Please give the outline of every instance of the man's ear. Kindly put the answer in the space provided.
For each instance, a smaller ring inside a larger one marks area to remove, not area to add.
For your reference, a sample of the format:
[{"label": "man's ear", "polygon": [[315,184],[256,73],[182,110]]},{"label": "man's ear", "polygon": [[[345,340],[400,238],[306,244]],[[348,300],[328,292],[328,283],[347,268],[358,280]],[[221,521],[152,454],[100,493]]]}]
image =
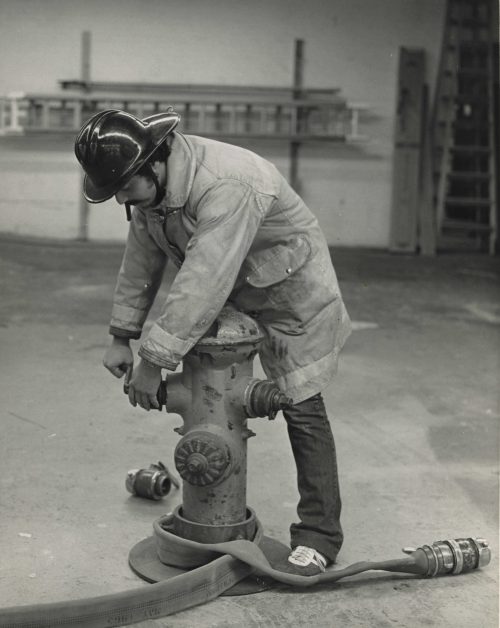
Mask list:
[{"label": "man's ear", "polygon": [[166,172],[166,167],[165,162],[159,161],[155,161],[152,165],[153,168],[156,174],[161,185],[165,184]]}]

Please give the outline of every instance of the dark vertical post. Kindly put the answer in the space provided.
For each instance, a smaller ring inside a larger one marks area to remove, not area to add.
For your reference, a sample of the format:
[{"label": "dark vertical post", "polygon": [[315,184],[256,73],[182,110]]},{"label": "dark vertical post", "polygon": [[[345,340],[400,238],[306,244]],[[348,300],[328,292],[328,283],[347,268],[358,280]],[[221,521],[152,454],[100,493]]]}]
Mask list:
[{"label": "dark vertical post", "polygon": [[[83,31],[81,39],[81,75],[80,77],[83,89],[88,90],[90,86],[90,82],[91,78],[90,73],[91,36],[90,31]],[[84,241],[88,240],[89,206],[82,193],[83,173],[79,178],[80,187],[79,196],[79,213],[78,234],[77,239]]]},{"label": "dark vertical post", "polygon": [[91,78],[90,58],[91,46],[91,35],[90,31],[83,31],[81,39],[81,80],[85,87],[89,86]]},{"label": "dark vertical post", "polygon": [[428,85],[424,83],[422,93],[422,121],[421,158],[419,168],[420,172],[418,204],[417,206],[418,226],[418,240],[421,254],[427,256],[433,256],[436,252],[436,235],[435,231],[436,227],[435,222],[433,198],[433,161],[431,135],[431,131],[429,117],[429,92]]},{"label": "dark vertical post", "polygon": [[400,47],[397,86],[398,84],[394,138],[391,215],[390,251],[413,253],[417,248],[418,209],[420,186],[420,175],[422,128],[422,108],[423,100],[422,95],[425,73],[425,51],[419,48],[413,49]]},{"label": "dark vertical post", "polygon": [[[303,93],[303,58],[304,40],[297,39],[295,42],[294,67],[293,100],[301,99]],[[300,193],[299,187],[298,170],[298,162],[300,142],[292,138],[290,145],[290,183],[296,192]],[[295,128],[290,129],[292,136],[298,134],[301,128],[301,116],[300,107],[297,107],[295,119]]]},{"label": "dark vertical post", "polygon": [[83,187],[84,175],[82,171],[79,177],[79,217],[78,232],[77,239],[81,241],[88,241],[88,229],[89,209],[89,205],[82,193]]}]

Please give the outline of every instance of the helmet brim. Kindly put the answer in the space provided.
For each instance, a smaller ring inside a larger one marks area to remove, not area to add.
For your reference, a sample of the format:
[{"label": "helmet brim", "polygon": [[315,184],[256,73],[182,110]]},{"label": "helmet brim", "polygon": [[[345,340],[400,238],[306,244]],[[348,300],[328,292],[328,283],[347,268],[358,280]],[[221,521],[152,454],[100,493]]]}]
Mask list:
[{"label": "helmet brim", "polygon": [[96,186],[89,177],[85,174],[83,185],[83,193],[86,200],[91,203],[99,203],[111,199],[143,165],[166,138],[177,126],[180,120],[180,115],[170,110],[169,112],[156,114],[143,119],[151,129],[152,135],[152,147],[142,155],[140,160],[136,163],[118,180],[106,186]]}]

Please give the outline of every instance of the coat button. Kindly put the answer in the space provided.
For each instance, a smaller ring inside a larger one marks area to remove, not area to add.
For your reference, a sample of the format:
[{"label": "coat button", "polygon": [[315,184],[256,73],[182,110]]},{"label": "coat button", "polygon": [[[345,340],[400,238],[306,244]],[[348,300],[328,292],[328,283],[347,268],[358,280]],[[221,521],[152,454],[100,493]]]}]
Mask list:
[{"label": "coat button", "polygon": [[291,274],[292,272],[292,268],[287,268],[286,271],[287,274]]}]

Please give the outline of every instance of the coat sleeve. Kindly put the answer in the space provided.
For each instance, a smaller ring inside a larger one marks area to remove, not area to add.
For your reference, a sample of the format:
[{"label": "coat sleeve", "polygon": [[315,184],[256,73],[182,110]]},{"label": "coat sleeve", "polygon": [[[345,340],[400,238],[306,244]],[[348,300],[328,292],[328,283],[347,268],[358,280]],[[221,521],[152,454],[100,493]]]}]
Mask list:
[{"label": "coat sleeve", "polygon": [[157,246],[148,233],[145,217],[141,211],[134,210],[121,267],[119,272],[114,295],[110,326],[110,333],[115,336],[132,338],[136,339],[140,337],[143,325],[161,284],[163,274],[167,261],[165,253]]},{"label": "coat sleeve", "polygon": [[232,180],[217,182],[203,195],[196,208],[196,228],[188,244],[184,262],[172,285],[161,316],[153,325],[138,353],[141,357],[157,365],[173,370],[184,356],[208,330],[227,300],[234,285],[241,266],[247,254],[272,198],[257,193],[246,184]]}]

